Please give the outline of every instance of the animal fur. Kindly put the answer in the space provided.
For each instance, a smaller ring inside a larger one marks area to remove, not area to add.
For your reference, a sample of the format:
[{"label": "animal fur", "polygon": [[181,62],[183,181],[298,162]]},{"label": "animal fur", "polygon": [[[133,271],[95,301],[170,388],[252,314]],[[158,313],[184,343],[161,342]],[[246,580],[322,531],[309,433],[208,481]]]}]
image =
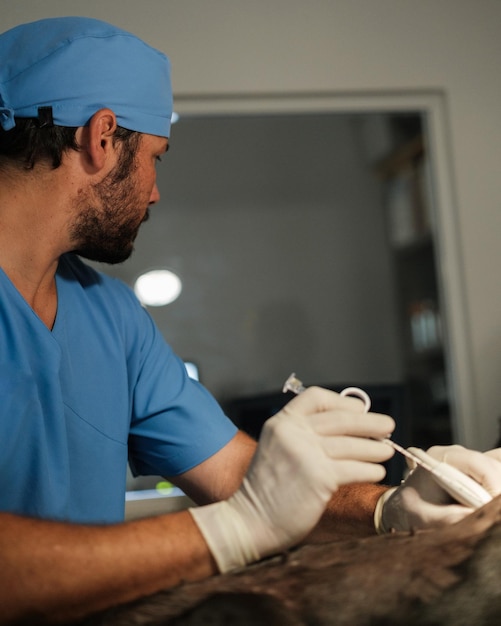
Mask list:
[{"label": "animal fur", "polygon": [[85,626],[224,626],[264,626],[346,626],[488,626],[501,624],[501,496],[458,524],[439,530],[405,533],[303,546],[284,555],[267,560],[234,573],[218,576],[163,592],[126,606],[118,607],[85,621]]}]

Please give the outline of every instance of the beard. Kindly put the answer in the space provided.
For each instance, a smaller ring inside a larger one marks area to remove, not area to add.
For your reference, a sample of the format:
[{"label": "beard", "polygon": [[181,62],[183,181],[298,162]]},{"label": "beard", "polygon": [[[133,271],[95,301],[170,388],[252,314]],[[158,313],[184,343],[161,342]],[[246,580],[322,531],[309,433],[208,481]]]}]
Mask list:
[{"label": "beard", "polygon": [[75,244],[74,252],[89,260],[111,264],[121,263],[130,257],[134,248],[134,243],[141,225],[149,216],[148,208],[143,217],[138,217],[140,202],[136,184],[134,155],[126,154],[117,165],[103,180],[92,187],[91,193],[77,201],[80,208],[77,219],[72,227],[71,236]]}]

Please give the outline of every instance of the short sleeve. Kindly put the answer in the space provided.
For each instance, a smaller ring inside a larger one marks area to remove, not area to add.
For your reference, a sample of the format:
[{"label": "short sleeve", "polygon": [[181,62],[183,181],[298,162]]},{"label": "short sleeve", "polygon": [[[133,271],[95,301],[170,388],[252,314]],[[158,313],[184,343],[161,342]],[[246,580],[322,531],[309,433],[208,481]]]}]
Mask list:
[{"label": "short sleeve", "polygon": [[130,368],[133,380],[132,416],[129,441],[129,463],[134,474],[174,476],[183,473],[202,462],[217,452],[235,436],[237,428],[225,414],[215,399],[203,385],[188,376],[184,363],[172,350],[158,330],[148,313],[140,307],[141,344],[130,358],[134,361]]}]

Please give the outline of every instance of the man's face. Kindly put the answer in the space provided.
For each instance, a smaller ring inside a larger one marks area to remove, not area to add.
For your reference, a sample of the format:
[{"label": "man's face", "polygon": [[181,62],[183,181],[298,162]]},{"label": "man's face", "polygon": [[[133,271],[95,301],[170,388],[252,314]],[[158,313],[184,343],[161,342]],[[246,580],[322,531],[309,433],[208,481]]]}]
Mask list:
[{"label": "man's face", "polygon": [[85,198],[79,201],[79,210],[77,219],[72,228],[71,236],[76,245],[74,251],[82,257],[95,261],[114,264],[122,262],[130,256],[133,250],[133,245],[141,225],[149,216],[149,206],[160,200],[156,181],[156,163],[167,148],[167,139],[150,135],[141,135],[137,151],[133,154],[127,152],[119,145],[120,154],[118,163],[101,182],[93,186]]}]

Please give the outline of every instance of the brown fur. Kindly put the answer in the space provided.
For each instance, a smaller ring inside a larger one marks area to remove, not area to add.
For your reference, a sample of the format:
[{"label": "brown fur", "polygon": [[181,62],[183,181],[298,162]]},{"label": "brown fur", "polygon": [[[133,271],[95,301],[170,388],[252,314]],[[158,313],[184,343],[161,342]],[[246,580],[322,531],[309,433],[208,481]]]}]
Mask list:
[{"label": "brown fur", "polygon": [[501,496],[458,524],[438,530],[387,535],[304,546],[287,554],[248,567],[241,571],[178,587],[124,607],[118,607],[85,621],[85,626],[160,626],[225,625],[322,626],[326,625],[387,626],[487,626],[501,624]]}]

